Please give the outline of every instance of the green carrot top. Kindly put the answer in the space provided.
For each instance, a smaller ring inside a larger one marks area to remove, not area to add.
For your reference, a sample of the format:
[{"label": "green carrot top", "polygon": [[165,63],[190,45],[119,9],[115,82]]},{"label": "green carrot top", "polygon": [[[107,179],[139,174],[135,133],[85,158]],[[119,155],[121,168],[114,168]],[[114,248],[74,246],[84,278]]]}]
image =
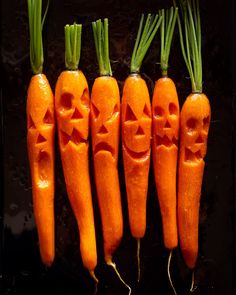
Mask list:
[{"label": "green carrot top", "polygon": [[142,62],[144,58],[159,27],[161,23],[162,19],[162,17],[157,14],[155,15],[148,14],[146,19],[145,26],[144,23],[144,15],[142,14],[140,21],[139,27],[136,40],[134,47],[132,56],[131,61],[131,67],[130,69],[131,73],[139,73]]},{"label": "green carrot top", "polygon": [[[200,17],[199,0],[179,0],[182,14],[182,23],[178,15],[178,21],[180,40],[181,48],[184,59],[190,76],[192,87],[192,93],[202,93],[202,66],[201,43],[201,24]],[[174,1],[174,5],[175,4],[175,0]]]},{"label": "green carrot top", "polygon": [[172,7],[168,10],[163,10],[165,9],[160,10],[159,15],[162,16],[162,21],[160,30],[161,34],[161,50],[160,57],[161,55],[160,61],[160,65],[162,73],[162,76],[165,77],[167,76],[168,66],[169,56],[173,35],[175,26],[178,12],[178,8],[176,7],[174,8]]},{"label": "green carrot top", "polygon": [[65,25],[64,29],[65,33],[65,65],[67,70],[77,70],[79,65],[81,49],[81,42],[82,26],[83,25],[74,23],[73,25],[68,25],[70,24]]},{"label": "green carrot top", "polygon": [[98,63],[99,65],[99,71],[101,76],[112,76],[112,72],[110,63],[109,54],[109,47],[108,26],[108,20],[109,19],[105,18],[103,23],[100,19],[94,22],[92,22],[92,25],[94,37],[96,51]]},{"label": "green carrot top", "polygon": [[30,44],[30,58],[32,70],[34,74],[37,74],[42,73],[44,59],[43,52],[42,31],[45,18],[48,10],[49,4],[49,0],[48,0],[46,9],[42,20],[42,0],[28,0],[28,12],[29,22]]}]

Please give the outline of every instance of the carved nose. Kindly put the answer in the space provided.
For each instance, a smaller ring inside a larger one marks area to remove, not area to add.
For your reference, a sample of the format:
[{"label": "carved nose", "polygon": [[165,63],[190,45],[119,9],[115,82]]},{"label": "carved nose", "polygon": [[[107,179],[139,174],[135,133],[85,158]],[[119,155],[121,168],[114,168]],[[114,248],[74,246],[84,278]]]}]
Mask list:
[{"label": "carved nose", "polygon": [[141,126],[139,126],[136,132],[136,135],[144,135],[145,134]]},{"label": "carved nose", "polygon": [[98,133],[101,134],[107,134],[108,132],[107,128],[103,125],[102,125],[99,130]]},{"label": "carved nose", "polygon": [[171,126],[168,120],[167,120],[165,124],[164,128],[171,128]]},{"label": "carved nose", "polygon": [[204,141],[201,135],[199,135],[196,140],[195,143],[203,143]]}]

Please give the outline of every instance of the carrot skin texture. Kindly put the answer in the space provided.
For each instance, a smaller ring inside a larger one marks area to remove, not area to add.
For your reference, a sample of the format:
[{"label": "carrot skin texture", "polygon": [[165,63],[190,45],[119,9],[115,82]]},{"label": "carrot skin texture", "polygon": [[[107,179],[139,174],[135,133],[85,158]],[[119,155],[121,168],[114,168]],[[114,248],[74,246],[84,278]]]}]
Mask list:
[{"label": "carrot skin texture", "polygon": [[176,189],[177,167],[178,148],[179,126],[179,103],[176,88],[174,83],[170,78],[164,77],[166,78],[160,78],[155,84],[152,102],[153,126],[152,149],[153,165],[156,185],[158,197],[162,219],[164,242],[165,247],[170,250],[178,246],[177,221],[177,198]]},{"label": "carrot skin texture", "polygon": [[54,227],[54,135],[55,131],[54,108],[54,99],[52,91],[48,81],[44,74],[37,74],[32,77],[28,88],[27,101],[27,141],[28,153],[32,182],[33,206],[35,220],[38,233],[41,258],[43,262],[46,266],[50,266],[54,259],[55,254]]},{"label": "carrot skin texture", "polygon": [[150,163],[151,128],[151,109],[149,93],[146,83],[139,75],[130,75],[126,80],[124,86],[122,100],[122,114],[121,118],[122,124],[122,144],[123,158],[125,177],[127,196],[129,218],[129,222],[132,236],[137,239],[143,238],[146,228],[146,208],[148,184],[148,178]]},{"label": "carrot skin texture", "polygon": [[58,126],[59,144],[63,169],[67,191],[71,206],[78,224],[80,239],[80,251],[84,267],[90,271],[94,270],[97,264],[97,256],[95,232],[93,209],[89,174],[88,151],[89,116],[89,94],[88,85],[85,77],[81,71],[63,71],[58,78],[56,86],[55,105]]},{"label": "carrot skin texture", "polygon": [[123,234],[123,223],[121,199],[117,164],[118,160],[119,134],[120,118],[120,99],[119,90],[117,82],[113,77],[107,76],[102,76],[95,79],[92,89],[91,98],[91,121],[92,143],[94,166],[94,171],[95,179],[98,201],[102,223],[104,246],[104,256],[107,263],[111,262],[113,254],[120,244]]},{"label": "carrot skin texture", "polygon": [[203,177],[205,164],[204,159],[207,149],[207,141],[211,116],[211,111],[209,101],[205,94],[192,94],[187,97],[181,111],[181,128],[180,149],[178,175],[178,221],[179,239],[181,251],[186,264],[191,269],[195,268],[198,252],[198,236],[199,214],[200,201],[202,181]]}]

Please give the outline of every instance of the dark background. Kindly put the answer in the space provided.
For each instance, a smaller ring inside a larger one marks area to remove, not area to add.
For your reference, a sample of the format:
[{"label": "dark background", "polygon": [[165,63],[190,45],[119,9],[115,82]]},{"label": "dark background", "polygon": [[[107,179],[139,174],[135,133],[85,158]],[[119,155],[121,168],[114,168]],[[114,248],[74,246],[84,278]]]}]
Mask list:
[{"label": "dark background", "polygon": [[[79,240],[77,226],[67,198],[58,149],[56,143],[56,183],[55,204],[56,226],[56,257],[53,266],[48,269],[43,266],[40,260],[37,237],[32,210],[31,184],[26,146],[26,94],[31,75],[29,56],[29,41],[28,22],[26,1],[10,0],[1,3],[1,138],[2,179],[1,192],[2,223],[0,272],[3,294],[76,294],[93,294],[94,288],[93,282],[82,264],[79,249]],[[198,287],[194,294],[209,295],[230,295],[235,294],[235,233],[235,131],[233,127],[235,122],[234,102],[235,94],[235,55],[236,49],[234,35],[236,26],[233,0],[202,1],[201,6],[203,49],[203,88],[210,100],[212,109],[212,117],[201,201],[199,242],[199,257],[196,269],[196,283]],[[83,24],[82,47],[80,67],[87,77],[90,89],[98,71],[91,27],[91,21],[101,17],[109,17],[110,51],[111,63],[114,75],[118,80],[121,91],[125,79],[129,73],[129,63],[141,13],[156,12],[159,8],[171,6],[171,1],[149,0],[142,1],[121,0],[97,1],[93,0],[67,1],[58,0],[51,3],[44,29],[44,70],[54,90],[57,77],[64,68],[64,25],[76,21]],[[123,278],[133,289],[132,294],[141,294],[145,295],[158,294],[173,294],[168,282],[166,268],[168,253],[163,247],[161,222],[155,187],[152,166],[150,172],[147,212],[147,232],[141,243],[141,281],[138,287],[136,283],[137,270],[136,265],[136,243],[131,237],[128,225],[127,209],[121,157],[119,164],[125,229],[123,240],[115,255],[114,259]],[[93,176],[91,174],[98,245],[98,263],[96,273],[100,281],[98,294],[129,294],[126,288],[120,283],[112,270],[104,264],[101,227]],[[180,50],[177,29],[171,51],[169,75],[175,80],[181,105],[190,91],[190,83]],[[160,77],[159,64],[159,32],[143,64],[142,73],[147,82],[151,96],[155,80]],[[191,282],[191,273],[184,265],[179,250],[175,250],[172,262],[171,272],[178,294],[188,294]]]}]

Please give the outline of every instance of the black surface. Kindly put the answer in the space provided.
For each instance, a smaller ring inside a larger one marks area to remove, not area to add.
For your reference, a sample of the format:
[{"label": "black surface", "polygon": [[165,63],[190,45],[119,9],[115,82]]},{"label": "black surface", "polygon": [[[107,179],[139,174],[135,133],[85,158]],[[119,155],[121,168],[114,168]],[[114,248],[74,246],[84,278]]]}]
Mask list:
[{"label": "black surface", "polygon": [[[0,270],[3,275],[3,294],[75,294],[93,294],[93,283],[81,262],[77,227],[67,197],[58,150],[56,150],[56,187],[55,202],[56,224],[56,256],[54,264],[50,269],[46,269],[41,263],[39,255],[37,237],[32,210],[31,186],[26,147],[26,94],[31,75],[28,52],[29,46],[28,23],[26,1],[2,1],[1,17],[2,47],[1,51],[2,93],[3,176],[4,186],[1,186],[4,220],[1,235],[3,239],[3,266]],[[203,63],[204,91],[210,99],[212,110],[212,118],[202,193],[200,219],[199,256],[196,272],[196,283],[198,287],[194,294],[209,295],[230,295],[236,293],[234,280],[235,274],[235,182],[235,137],[233,108],[235,95],[235,41],[234,37],[235,17],[233,0],[201,1],[203,45]],[[148,0],[144,1],[119,0],[99,1],[92,0],[68,1],[57,0],[51,2],[44,33],[45,72],[53,89],[59,74],[64,68],[64,44],[63,25],[75,21],[83,23],[82,49],[80,67],[86,75],[90,89],[98,71],[91,27],[91,21],[101,17],[109,17],[110,49],[111,63],[114,76],[118,79],[120,91],[129,72],[129,62],[141,12],[155,12],[160,8],[170,6],[171,1]],[[138,287],[136,283],[136,244],[129,233],[122,166],[122,159],[120,159],[120,174],[125,228],[123,241],[116,253],[114,259],[123,278],[133,289],[132,294],[148,295],[157,294],[172,294],[167,278],[166,267],[168,253],[163,247],[160,215],[157,201],[152,168],[150,172],[147,215],[147,232],[141,244],[141,281]],[[93,178],[92,177],[99,260],[96,273],[100,281],[98,294],[128,294],[111,269],[106,266],[103,261],[102,236]],[[190,84],[178,43],[178,35],[176,31],[171,54],[169,75],[176,81],[181,106],[190,89]],[[184,265],[180,253],[176,251],[173,258],[171,274],[179,295],[189,294],[191,274]],[[159,42],[157,37],[143,64],[142,71],[152,95],[154,81],[161,76],[157,62],[159,58]]]}]

